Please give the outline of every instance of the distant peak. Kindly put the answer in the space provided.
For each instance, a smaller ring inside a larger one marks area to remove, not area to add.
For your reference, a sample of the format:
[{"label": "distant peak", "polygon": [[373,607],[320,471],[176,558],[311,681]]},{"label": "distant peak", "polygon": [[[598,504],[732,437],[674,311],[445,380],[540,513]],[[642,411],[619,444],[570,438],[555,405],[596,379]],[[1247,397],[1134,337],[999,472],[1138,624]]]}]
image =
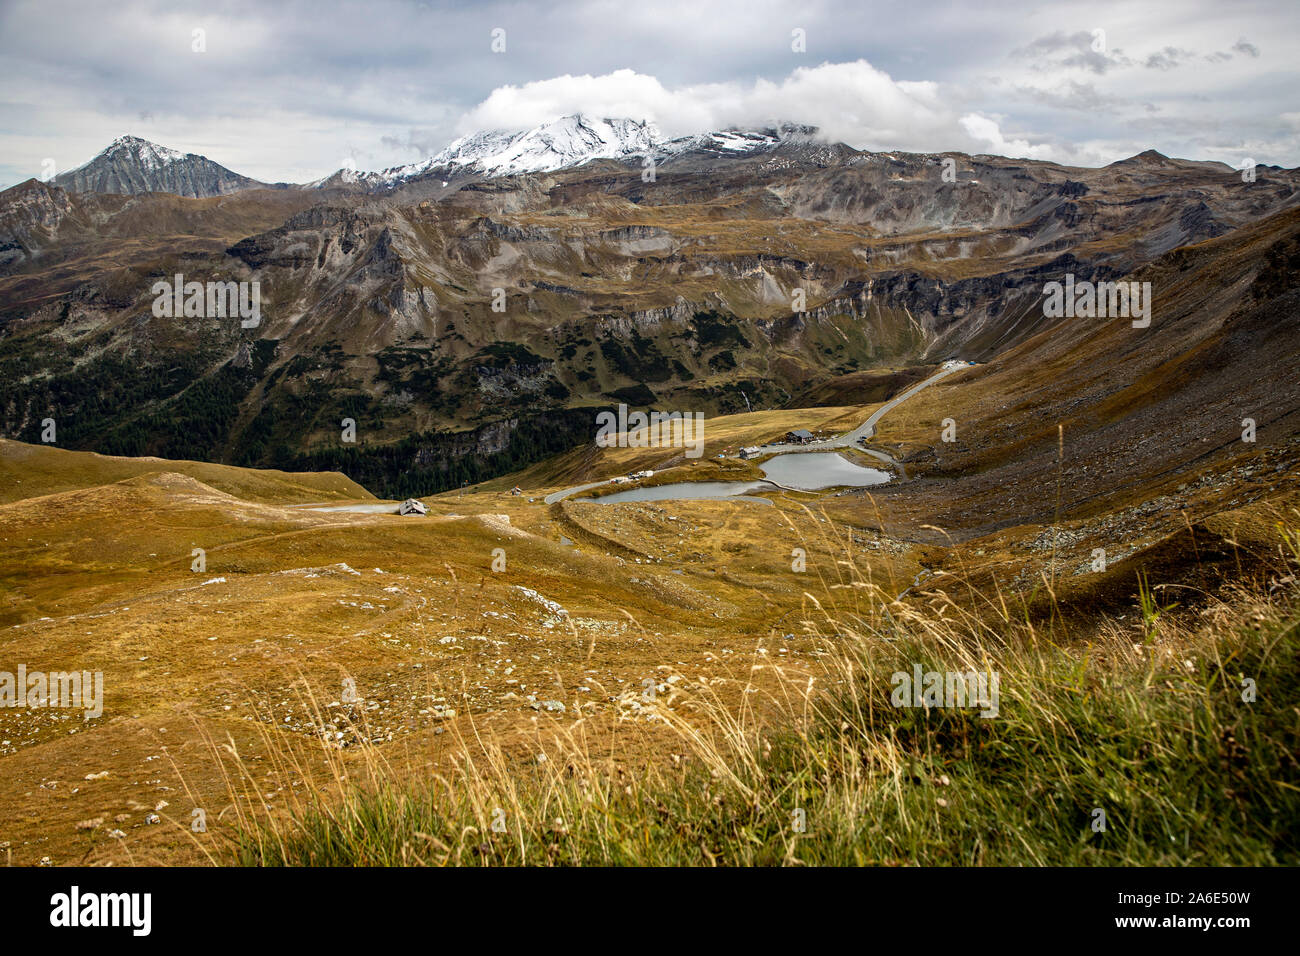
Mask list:
[{"label": "distant peak", "polygon": [[1167,156],[1154,149],[1149,149],[1133,156],[1116,162],[1109,165],[1152,165],[1168,163],[1171,160]]},{"label": "distant peak", "polygon": [[79,192],[101,192],[133,195],[148,192],[165,192],[194,197],[219,195],[256,185],[255,181],[241,176],[198,154],[181,152],[134,135],[121,135],[86,163],[54,177],[54,184]]}]

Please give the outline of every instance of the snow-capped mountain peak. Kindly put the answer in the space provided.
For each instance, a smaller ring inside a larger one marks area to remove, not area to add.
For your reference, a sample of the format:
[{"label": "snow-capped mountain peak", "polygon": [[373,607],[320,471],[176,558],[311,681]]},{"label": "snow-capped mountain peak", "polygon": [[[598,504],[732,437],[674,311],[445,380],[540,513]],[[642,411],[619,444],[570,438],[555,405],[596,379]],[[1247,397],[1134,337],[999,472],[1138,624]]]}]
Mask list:
[{"label": "snow-capped mountain peak", "polygon": [[465,175],[493,177],[571,169],[599,159],[621,160],[650,156],[660,161],[689,152],[700,152],[718,157],[736,156],[765,151],[788,142],[809,142],[816,136],[817,128],[790,124],[760,130],[728,129],[669,139],[663,135],[653,121],[624,118],[593,118],[579,113],[560,117],[524,131],[483,130],[459,138],[428,159],[378,172],[360,172],[345,168],[306,185],[309,189],[353,184],[377,190],[394,187],[436,172],[442,181]]},{"label": "snow-capped mountain peak", "polygon": [[612,159],[652,153],[665,142],[653,123],[628,119],[596,119],[573,113],[524,131],[481,131],[459,138],[429,159],[406,166],[392,168],[379,175],[385,183],[407,180],[433,169],[498,176],[571,168],[596,159]]},{"label": "snow-capped mountain peak", "polygon": [[183,161],[187,155],[176,150],[165,147],[135,136],[127,135],[118,138],[99,155],[103,157],[113,158],[127,156],[135,160],[144,169],[156,170],[164,166]]},{"label": "snow-capped mountain peak", "polygon": [[663,137],[652,123],[627,119],[591,119],[575,113],[522,132],[513,134],[497,132],[475,135],[458,140],[430,160],[431,166],[467,164],[488,175],[507,175],[517,173],[546,171],[577,166],[596,159],[615,158],[648,153],[663,143]]},{"label": "snow-capped mountain peak", "polygon": [[73,191],[130,194],[165,192],[195,198],[216,196],[265,185],[255,180],[240,175],[198,154],[180,152],[135,136],[120,136],[88,162],[53,178],[53,184]]},{"label": "snow-capped mountain peak", "polygon": [[490,177],[553,171],[581,166],[595,160],[653,156],[659,161],[694,149],[726,157],[769,149],[789,140],[808,140],[817,132],[814,128],[789,125],[763,130],[723,130],[671,139],[664,137],[654,122],[627,118],[595,118],[573,113],[523,131],[480,131],[457,139],[429,159],[375,173],[330,176],[311,185],[358,183],[373,187],[393,186],[438,170],[443,179],[460,174],[475,174]]}]

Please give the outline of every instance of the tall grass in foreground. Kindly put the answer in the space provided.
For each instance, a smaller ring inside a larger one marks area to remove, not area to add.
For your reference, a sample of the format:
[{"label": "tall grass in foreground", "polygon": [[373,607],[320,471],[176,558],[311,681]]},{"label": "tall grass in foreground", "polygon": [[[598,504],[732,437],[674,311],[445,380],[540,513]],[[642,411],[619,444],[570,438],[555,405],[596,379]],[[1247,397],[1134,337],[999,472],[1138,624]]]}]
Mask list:
[{"label": "tall grass in foreground", "polygon": [[[1285,535],[1276,573],[1182,613],[1152,613],[1145,581],[1142,613],[1097,620],[1083,635],[1041,629],[995,594],[963,606],[938,590],[922,605],[903,604],[854,569],[832,594],[848,594],[852,607],[818,608],[810,625],[826,639],[821,675],[786,673],[763,656],[748,692],[723,697],[714,686],[695,686],[673,706],[659,707],[681,757],[630,771],[592,751],[581,723],[559,723],[540,763],[534,754],[511,756],[490,741],[468,741],[452,772],[416,783],[374,765],[365,783],[347,781],[333,798],[307,798],[290,817],[246,817],[232,858],[246,865],[632,864],[1212,865],[1300,863],[1300,606],[1296,601],[1296,536]],[[987,720],[975,709],[894,707],[892,675],[924,670],[999,674],[999,714]]]}]

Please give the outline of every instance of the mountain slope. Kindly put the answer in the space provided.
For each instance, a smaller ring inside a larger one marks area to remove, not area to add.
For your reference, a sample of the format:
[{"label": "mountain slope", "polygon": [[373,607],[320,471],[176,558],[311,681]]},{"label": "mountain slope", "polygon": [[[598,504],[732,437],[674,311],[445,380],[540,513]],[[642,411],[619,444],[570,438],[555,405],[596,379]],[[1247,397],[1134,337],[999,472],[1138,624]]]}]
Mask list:
[{"label": "mountain slope", "polygon": [[[1300,380],[1294,368],[1300,352],[1300,210],[1290,209],[1217,238],[1170,251],[1130,275],[1156,289],[1150,327],[1137,329],[1124,319],[1061,319],[999,355],[959,385],[943,384],[918,396],[883,424],[876,439],[905,452],[909,474],[923,476],[901,492],[877,495],[886,515],[900,521],[921,511],[953,535],[980,533],[1021,524],[1052,522],[1054,513],[1101,525],[1112,557],[1134,551],[1130,526],[1165,518],[1177,525],[1188,500],[1217,497],[1229,505],[1258,488],[1294,475],[1300,455]],[[956,442],[937,441],[944,418],[958,423]],[[1113,517],[1127,508],[1142,509],[1121,522]]]},{"label": "mountain slope", "polygon": [[141,262],[156,262],[164,255],[218,254],[239,238],[273,228],[293,214],[321,200],[320,193],[286,189],[243,190],[231,195],[196,200],[162,192],[137,195],[70,191],[32,179],[0,192],[0,313],[22,312],[30,303],[104,277],[115,268]]},{"label": "mountain slope", "polygon": [[53,184],[74,192],[116,193],[134,195],[152,192],[164,192],[194,198],[202,198],[228,194],[245,189],[265,187],[265,184],[233,172],[203,156],[191,153],[185,154],[134,136],[122,136],[87,163],[53,178]]},{"label": "mountain slope", "polygon": [[29,445],[0,438],[0,504],[104,485],[159,473],[182,474],[216,489],[254,502],[311,503],[335,500],[360,500],[373,498],[363,487],[336,473],[312,474],[249,470],[202,462],[104,456],[92,453],[68,451],[48,445]]},{"label": "mountain slope", "polygon": [[[13,384],[0,398],[0,428],[34,442],[44,417],[58,417],[60,440],[80,449],[282,467],[345,468],[378,493],[403,494],[481,479],[589,439],[594,410],[619,403],[717,414],[774,408],[840,389],[843,375],[931,364],[953,356],[988,362],[1054,327],[1041,308],[1044,284],[1065,276],[1104,281],[1131,275],[1181,248],[1198,246],[1297,207],[1297,172],[1262,168],[1252,184],[1224,165],[1141,157],[1101,170],[984,156],[871,153],[818,143],[805,128],[769,132],[716,134],[659,144],[657,177],[647,182],[634,155],[588,159],[571,168],[500,176],[432,170],[377,194],[363,188],[258,190],[208,199],[72,195],[39,183],[0,193],[0,243],[11,242],[17,259],[0,280],[0,375]],[[153,317],[151,286],[182,272],[193,281],[259,281],[262,323],[250,333],[231,321]],[[458,146],[463,163],[578,160],[589,153],[641,147],[645,125],[604,132],[573,121],[503,158],[515,135]],[[357,447],[340,446],[340,422],[350,418],[361,427]]]}]

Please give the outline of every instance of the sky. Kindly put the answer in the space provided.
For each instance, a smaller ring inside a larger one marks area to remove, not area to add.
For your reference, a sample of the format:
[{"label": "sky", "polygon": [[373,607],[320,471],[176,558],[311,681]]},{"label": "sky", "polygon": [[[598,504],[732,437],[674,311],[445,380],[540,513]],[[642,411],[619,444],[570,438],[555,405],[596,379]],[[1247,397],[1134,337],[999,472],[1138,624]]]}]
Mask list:
[{"label": "sky", "polygon": [[1190,159],[1300,166],[1300,0],[1172,0],[1092,3],[1002,2],[617,0],[445,3],[428,0],[236,2],[0,0],[0,187],[76,168],[125,133],[208,158],[264,182],[307,182],[349,165],[370,171],[424,159],[465,133],[481,129],[525,129],[568,113],[653,120],[666,135],[792,122],[817,126],[825,137],[860,149],[989,153],[1095,167],[1150,149]]}]

